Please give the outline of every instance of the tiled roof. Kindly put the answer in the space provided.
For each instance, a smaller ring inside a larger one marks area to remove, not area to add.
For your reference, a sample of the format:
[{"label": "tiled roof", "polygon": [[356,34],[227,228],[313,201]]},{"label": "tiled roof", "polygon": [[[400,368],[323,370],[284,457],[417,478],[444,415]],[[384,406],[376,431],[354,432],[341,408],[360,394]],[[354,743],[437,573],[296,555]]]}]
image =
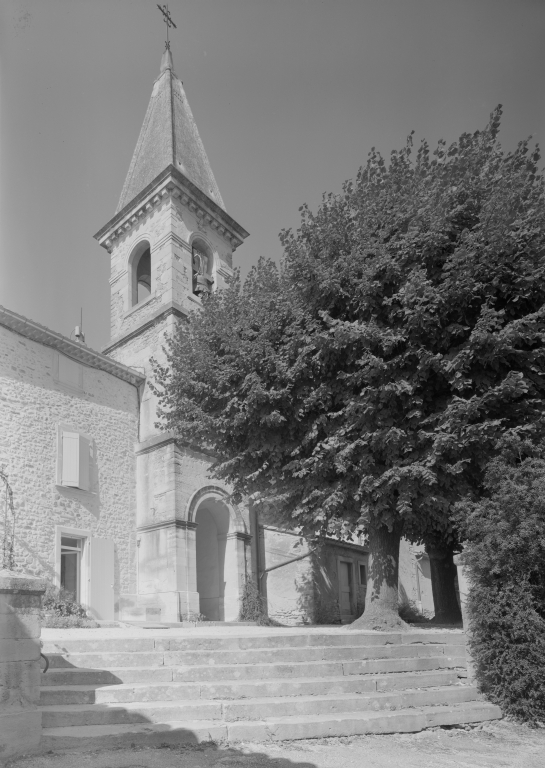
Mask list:
[{"label": "tiled roof", "polygon": [[86,365],[109,373],[135,386],[142,384],[145,380],[145,376],[138,371],[124,365],[103,354],[96,351],[79,342],[74,341],[16,313],[0,305],[0,325],[34,341],[53,348],[71,358]]},{"label": "tiled roof", "polygon": [[171,164],[178,169],[215,203],[226,210],[184,91],[182,83],[174,73],[171,51],[166,49],[162,59],[160,76],[155,82],[149,104],[117,208],[117,213],[134,198],[159,174]]}]

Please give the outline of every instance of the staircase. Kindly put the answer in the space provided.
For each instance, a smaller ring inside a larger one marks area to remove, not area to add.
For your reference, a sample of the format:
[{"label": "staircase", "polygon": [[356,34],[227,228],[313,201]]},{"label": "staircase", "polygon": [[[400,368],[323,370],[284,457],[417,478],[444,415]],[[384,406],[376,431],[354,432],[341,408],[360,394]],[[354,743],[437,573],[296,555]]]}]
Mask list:
[{"label": "staircase", "polygon": [[465,637],[461,631],[389,633],[349,631],[341,628],[327,631],[274,629],[234,635],[224,633],[199,637],[194,630],[150,631],[142,637],[101,638],[99,629],[95,639],[55,639],[43,643],[51,665],[42,680],[43,750],[112,748],[137,744],[147,744],[284,740],[375,733],[412,732],[435,726],[471,723],[502,717],[499,708],[479,698],[475,687],[465,684]]}]

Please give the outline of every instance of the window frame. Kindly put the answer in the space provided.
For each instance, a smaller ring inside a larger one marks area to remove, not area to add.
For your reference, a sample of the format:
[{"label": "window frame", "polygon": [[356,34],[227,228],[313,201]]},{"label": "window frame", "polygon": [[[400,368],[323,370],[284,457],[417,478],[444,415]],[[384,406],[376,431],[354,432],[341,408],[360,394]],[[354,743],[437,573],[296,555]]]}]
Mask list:
[{"label": "window frame", "polygon": [[61,570],[62,538],[73,538],[80,539],[82,543],[80,562],[79,585],[79,601],[83,606],[88,606],[89,588],[89,569],[88,544],[92,534],[89,529],[81,529],[63,525],[55,525],[54,562],[54,583],[59,589],[61,586]]}]

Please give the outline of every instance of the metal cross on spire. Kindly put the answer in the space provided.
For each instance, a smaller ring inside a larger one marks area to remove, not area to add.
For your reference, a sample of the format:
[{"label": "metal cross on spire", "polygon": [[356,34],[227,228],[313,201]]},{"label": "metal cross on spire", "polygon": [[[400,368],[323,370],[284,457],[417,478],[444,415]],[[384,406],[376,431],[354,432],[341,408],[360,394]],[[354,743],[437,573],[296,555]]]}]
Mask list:
[{"label": "metal cross on spire", "polygon": [[166,49],[170,50],[170,44],[168,31],[170,26],[171,27],[177,28],[171,17],[169,12],[168,5],[160,6],[158,3],[157,6],[161,12],[163,16],[166,26],[166,35],[167,37],[165,45],[166,45]]}]

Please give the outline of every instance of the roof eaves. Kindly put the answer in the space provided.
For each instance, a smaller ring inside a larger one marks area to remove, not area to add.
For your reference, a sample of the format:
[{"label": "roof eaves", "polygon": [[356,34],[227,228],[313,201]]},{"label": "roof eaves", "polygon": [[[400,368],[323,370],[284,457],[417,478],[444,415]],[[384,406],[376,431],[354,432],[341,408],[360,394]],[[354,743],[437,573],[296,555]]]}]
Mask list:
[{"label": "roof eaves", "polygon": [[186,176],[171,164],[157,176],[135,197],[127,204],[93,236],[104,247],[103,239],[110,233],[116,230],[124,219],[128,217],[133,211],[143,205],[150,196],[154,195],[158,189],[169,177],[176,181],[211,214],[213,218],[221,222],[223,226],[235,233],[241,241],[248,237],[249,233]]},{"label": "roof eaves", "polygon": [[5,327],[31,340],[53,348],[76,361],[86,365],[109,373],[135,386],[139,386],[145,382],[145,376],[134,369],[128,367],[82,344],[74,341],[4,307],[0,306],[0,325]]}]

